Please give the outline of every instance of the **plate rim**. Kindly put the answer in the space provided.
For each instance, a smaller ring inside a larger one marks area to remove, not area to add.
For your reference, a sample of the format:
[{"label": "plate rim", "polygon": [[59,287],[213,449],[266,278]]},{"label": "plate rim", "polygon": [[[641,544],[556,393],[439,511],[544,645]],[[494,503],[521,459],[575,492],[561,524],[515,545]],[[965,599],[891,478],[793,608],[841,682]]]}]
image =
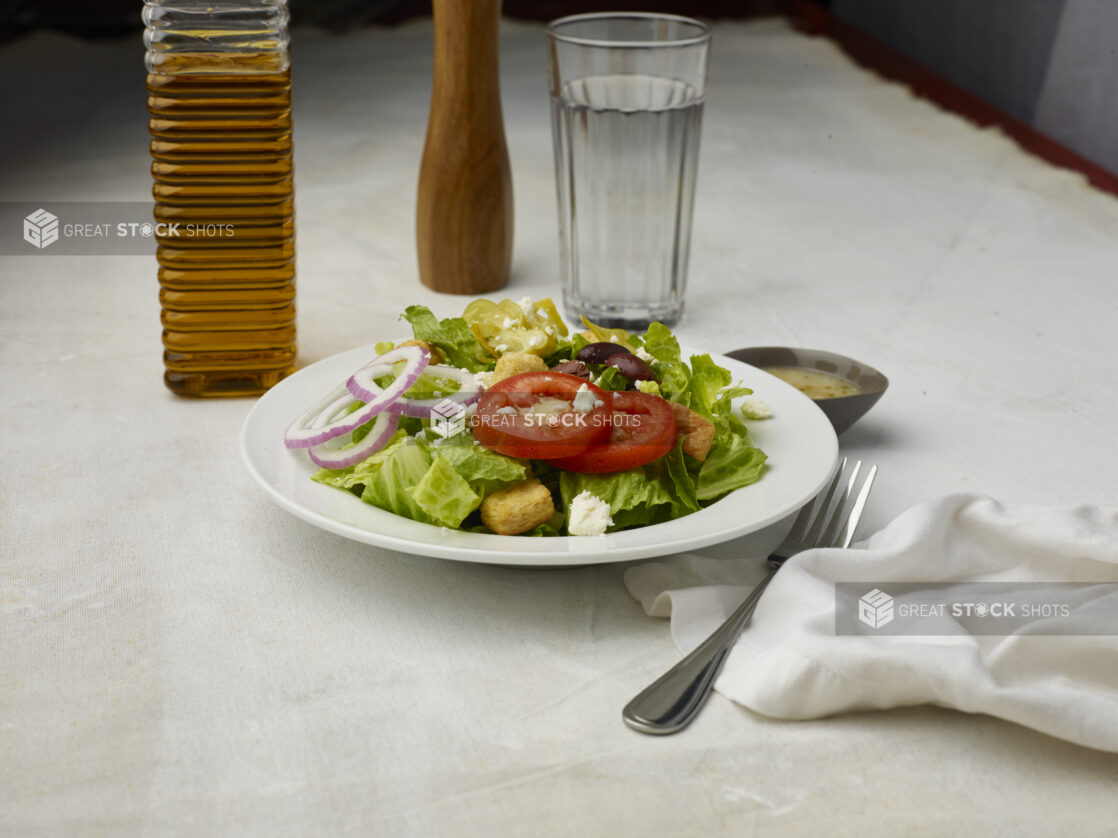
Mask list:
[{"label": "plate rim", "polygon": [[[709,353],[720,364],[745,367],[796,393],[819,414],[820,428],[826,427],[832,455],[829,469],[820,476],[810,490],[801,492],[795,503],[736,527],[705,532],[691,532],[667,541],[619,546],[612,542],[608,548],[595,550],[592,539],[621,537],[688,522],[696,523],[696,517],[751,487],[742,487],[696,513],[666,522],[598,537],[561,536],[531,540],[543,546],[553,545],[552,549],[519,550],[513,545],[498,552],[482,546],[443,545],[435,541],[417,541],[357,526],[310,508],[285,494],[259,471],[253,458],[253,440],[248,439],[250,430],[271,405],[269,398],[291,387],[296,380],[312,378],[311,371],[331,364],[348,355],[375,351],[372,345],[345,350],[314,362],[281,381],[255,402],[243,421],[239,435],[239,448],[242,461],[253,480],[275,504],[296,517],[320,529],[356,542],[404,553],[447,560],[503,566],[528,567],[541,569],[604,564],[653,558],[721,543],[756,532],[785,518],[816,496],[829,479],[838,460],[838,438],[822,410],[807,397],[784,382],[756,367],[718,353]],[[458,537],[511,538],[487,533],[472,533],[441,528],[404,518],[411,523],[441,529]],[[683,354],[698,354],[692,347],[682,346]],[[372,510],[396,517],[394,513],[371,506]],[[569,549],[576,543],[589,549]],[[291,453],[287,448],[280,448],[283,454]],[[339,491],[323,485],[326,491]]]}]

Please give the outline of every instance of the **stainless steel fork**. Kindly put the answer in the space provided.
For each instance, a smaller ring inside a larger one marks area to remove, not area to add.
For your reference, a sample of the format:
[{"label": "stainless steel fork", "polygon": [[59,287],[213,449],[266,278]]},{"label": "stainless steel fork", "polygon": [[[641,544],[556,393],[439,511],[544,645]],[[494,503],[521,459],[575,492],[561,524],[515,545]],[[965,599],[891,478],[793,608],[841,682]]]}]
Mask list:
[{"label": "stainless steel fork", "polygon": [[[697,648],[633,699],[623,710],[623,719],[628,726],[643,733],[661,735],[675,733],[689,724],[701,709],[725,660],[742,630],[750,619],[763,592],[777,571],[790,556],[813,547],[849,547],[852,540],[877,472],[876,464],[870,468],[858,489],[858,479],[862,461],[856,461],[848,472],[848,461],[845,457],[828,486],[801,510],[784,542],[768,559],[769,572],[728,619]],[[853,503],[844,515],[844,510],[852,497]]]}]

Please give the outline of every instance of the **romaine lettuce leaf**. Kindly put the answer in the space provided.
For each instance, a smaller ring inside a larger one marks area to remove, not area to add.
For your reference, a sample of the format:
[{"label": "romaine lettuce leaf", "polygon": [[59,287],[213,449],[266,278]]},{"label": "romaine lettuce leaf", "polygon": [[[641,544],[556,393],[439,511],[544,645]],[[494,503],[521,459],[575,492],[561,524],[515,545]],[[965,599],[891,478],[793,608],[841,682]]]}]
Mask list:
[{"label": "romaine lettuce leaf", "polygon": [[584,474],[569,472],[560,472],[559,479],[560,492],[564,510],[569,510],[573,498],[586,489],[609,505],[614,525],[611,529],[647,524],[667,519],[670,515],[673,498],[658,479],[650,479],[644,468],[638,468],[625,471],[603,474]]},{"label": "romaine lettuce leaf", "polygon": [[658,479],[672,497],[672,518],[678,518],[696,511],[700,508],[697,495],[696,481],[688,469],[682,450],[682,439],[680,439],[669,453],[657,461],[645,467],[651,479]]},{"label": "romaine lettuce leaf", "polygon": [[[461,383],[455,379],[443,378],[433,374],[423,373],[403,395],[411,399],[427,399],[441,397],[457,391],[461,388]],[[383,389],[387,389],[395,379],[404,366],[404,362],[398,362],[394,365],[396,373],[379,376],[374,380],[377,385]],[[402,417],[406,419],[410,417]]]},{"label": "romaine lettuce leaf", "polygon": [[761,476],[767,456],[761,449],[753,446],[747,431],[739,425],[741,432],[726,430],[717,433],[708,454],[699,471],[696,483],[697,497],[700,501],[715,499],[728,492],[756,482]]},{"label": "romaine lettuce leaf", "polygon": [[566,338],[558,338],[556,349],[552,352],[543,358],[545,365],[549,368],[572,358],[572,344],[570,340]]},{"label": "romaine lettuce leaf", "polygon": [[437,524],[451,528],[458,528],[466,517],[479,506],[481,499],[446,457],[436,455],[432,463],[418,483],[405,489],[407,496]]},{"label": "romaine lettuce leaf", "polygon": [[656,359],[656,365],[660,378],[660,386],[663,396],[670,401],[679,402],[687,406],[689,400],[690,372],[686,364],[682,360],[678,342],[668,327],[658,322],[652,322],[646,333],[643,348]]},{"label": "romaine lettuce leaf", "polygon": [[734,417],[732,409],[732,400],[741,396],[751,395],[754,391],[750,388],[741,386],[734,386],[723,389],[711,407],[712,418],[718,430],[732,430],[736,432],[744,427]]},{"label": "romaine lettuce leaf", "polygon": [[[406,490],[420,483],[433,463],[430,447],[423,437],[408,437],[404,435],[368,459],[379,461],[379,466],[369,474],[361,500],[400,515],[427,523],[435,523],[434,519],[412,497]],[[366,459],[359,467],[370,461]]]},{"label": "romaine lettuce leaf", "polygon": [[359,490],[363,501],[415,520],[456,528],[479,506],[483,497],[524,480],[528,473],[524,462],[509,458],[473,444],[472,439],[459,443],[450,441],[433,448],[424,436],[412,437],[399,430],[387,446],[354,466],[336,470],[322,469],[313,475],[313,479],[324,484],[353,491]]},{"label": "romaine lettuce leaf", "polygon": [[644,342],[644,350],[663,363],[678,363],[682,362],[681,351],[677,339],[668,327],[658,322],[652,322],[646,332]]},{"label": "romaine lettuce leaf", "polygon": [[405,397],[412,399],[427,399],[445,396],[450,393],[458,391],[461,387],[460,382],[452,379],[441,378],[435,375],[423,373],[405,393]]},{"label": "romaine lettuce leaf", "polygon": [[744,431],[744,427],[735,422],[731,423],[732,400],[739,397],[752,394],[752,389],[741,386],[731,386],[732,378],[728,370],[716,364],[708,354],[691,356],[692,373],[690,409],[713,421],[719,432],[734,431],[733,424]]},{"label": "romaine lettuce leaf", "polygon": [[487,353],[464,319],[460,317],[443,319],[439,321],[429,309],[423,306],[413,305],[406,309],[403,316],[411,324],[415,338],[424,340],[440,349],[452,365],[475,372],[491,369],[492,363],[485,360]]},{"label": "romaine lettuce leaf", "polygon": [[625,376],[616,367],[606,366],[594,384],[604,390],[615,390],[613,391],[625,390],[631,381]]},{"label": "romaine lettuce leaf", "polygon": [[571,336],[571,353],[570,357],[573,358],[586,346],[591,342],[580,333],[577,332]]},{"label": "romaine lettuce leaf", "polygon": [[481,499],[493,493],[509,487],[525,479],[528,475],[524,461],[517,460],[489,450],[473,443],[470,437],[463,444],[452,440],[435,447],[435,460],[443,460],[450,464],[456,472]]},{"label": "romaine lettuce leaf", "polygon": [[[402,444],[408,437],[406,432],[398,430],[385,447],[359,463],[340,469],[320,469],[312,475],[312,479],[323,484],[348,490],[364,486],[383,463],[384,459],[395,446]],[[362,426],[354,431],[355,435],[367,426]]]},{"label": "romaine lettuce leaf", "polygon": [[691,368],[690,386],[691,398],[688,406],[691,410],[709,419],[713,419],[712,408],[720,391],[731,384],[732,378],[728,370],[716,364],[708,353],[690,356]]}]

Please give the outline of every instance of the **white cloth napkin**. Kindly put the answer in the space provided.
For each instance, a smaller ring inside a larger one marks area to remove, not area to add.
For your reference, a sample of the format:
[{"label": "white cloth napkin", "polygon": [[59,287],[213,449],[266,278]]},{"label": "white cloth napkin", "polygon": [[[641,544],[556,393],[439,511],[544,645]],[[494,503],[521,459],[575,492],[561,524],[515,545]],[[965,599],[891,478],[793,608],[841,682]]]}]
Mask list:
[{"label": "white cloth napkin", "polygon": [[[1055,508],[1005,504],[980,495],[952,495],[911,508],[884,529],[850,550],[824,549],[806,551],[784,565],[762,597],[750,625],[743,631],[715,686],[720,693],[760,714],[787,719],[808,719],[846,712],[926,703],[997,716],[1093,748],[1118,752],[1118,594],[1113,583],[1092,589],[1087,615],[1076,619],[1083,633],[1075,636],[1036,636],[1036,626],[1005,636],[975,636],[960,628],[944,636],[835,635],[835,582],[1016,582],[1021,581],[1118,582],[1118,510],[1089,506]],[[766,570],[760,557],[727,560],[684,555],[631,567],[624,576],[628,589],[651,616],[670,616],[672,637],[684,654],[694,648],[740,603]]]}]

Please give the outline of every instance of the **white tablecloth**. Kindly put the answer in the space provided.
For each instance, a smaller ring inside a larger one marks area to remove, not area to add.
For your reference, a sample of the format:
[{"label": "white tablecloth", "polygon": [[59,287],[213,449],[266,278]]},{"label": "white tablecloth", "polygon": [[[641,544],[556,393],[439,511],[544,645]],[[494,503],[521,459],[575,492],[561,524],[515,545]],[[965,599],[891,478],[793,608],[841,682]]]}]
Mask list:
[{"label": "white tablecloth", "polygon": [[[784,724],[756,716],[716,695],[691,730],[669,739],[645,738],[621,725],[623,703],[678,657],[664,621],[647,618],[621,585],[622,565],[534,572],[445,562],[378,550],[323,533],[273,507],[252,485],[237,456],[237,434],[250,401],[182,401],[163,389],[154,261],[139,257],[58,257],[0,256],[0,834],[11,835],[745,835],[754,833],[896,835],[905,827],[930,833],[1107,834],[1118,820],[1118,759],[988,718],[928,708]],[[1115,328],[1118,324],[1118,200],[857,68],[832,46],[771,22],[716,25],[701,161],[685,342],[716,350],[787,343],[844,352],[881,368],[893,384],[876,409],[841,439],[845,452],[877,462],[883,471],[863,526],[876,529],[912,503],[952,490],[984,491],[1009,502],[1117,504]],[[430,80],[430,25],[335,35],[295,32],[300,362],[401,333],[395,315],[411,302],[453,315],[464,302],[420,287],[414,257],[413,203]],[[150,188],[140,42],[84,43],[40,33],[0,48],[3,127],[0,184],[3,200],[145,200]],[[503,95],[517,202],[513,297],[557,293],[556,225],[542,30],[509,22],[503,27]],[[731,542],[703,554],[738,555],[746,545]]]}]

